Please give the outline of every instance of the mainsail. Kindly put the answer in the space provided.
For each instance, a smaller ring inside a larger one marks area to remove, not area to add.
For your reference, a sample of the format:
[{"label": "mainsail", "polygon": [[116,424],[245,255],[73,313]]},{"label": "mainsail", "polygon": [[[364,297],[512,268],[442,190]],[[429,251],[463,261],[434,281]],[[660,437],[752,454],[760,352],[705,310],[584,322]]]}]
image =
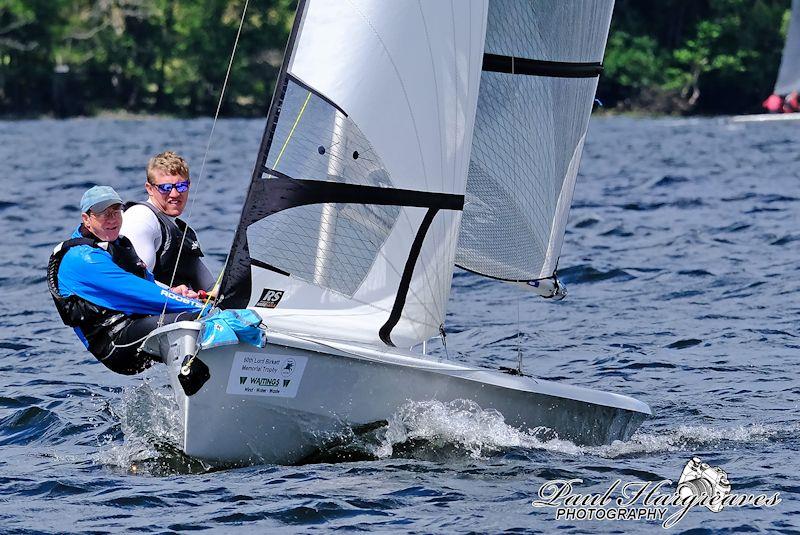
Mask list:
[{"label": "mainsail", "polygon": [[523,2],[516,0],[492,0],[489,4],[484,66],[481,78],[466,196],[456,260],[460,267],[496,279],[538,285],[538,280],[554,276],[561,248],[582,150],[599,75],[613,8],[613,0],[584,0]]},{"label": "mainsail", "polygon": [[778,76],[773,93],[779,95],[786,95],[794,91],[800,91],[800,0],[793,0],[789,28],[783,51],[783,53]]},{"label": "mainsail", "polygon": [[434,336],[442,325],[449,293],[465,188],[483,54],[487,4],[486,0],[421,2],[406,0],[351,0],[345,1],[301,0],[273,100],[260,152],[223,278],[220,303],[224,307],[254,306],[273,328],[365,343],[410,346]]}]

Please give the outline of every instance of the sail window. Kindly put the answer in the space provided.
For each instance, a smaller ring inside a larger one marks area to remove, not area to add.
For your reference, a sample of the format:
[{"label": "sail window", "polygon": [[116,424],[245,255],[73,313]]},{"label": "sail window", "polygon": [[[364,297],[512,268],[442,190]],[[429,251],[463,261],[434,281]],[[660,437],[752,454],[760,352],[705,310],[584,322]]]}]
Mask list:
[{"label": "sail window", "polygon": [[391,185],[390,177],[376,152],[356,125],[340,108],[294,78],[288,78],[271,146],[264,163],[263,178],[282,175],[297,179],[307,179],[386,187]]},{"label": "sail window", "polygon": [[391,231],[400,211],[400,207],[346,203],[327,203],[300,206],[281,211],[255,223],[248,228],[247,235],[251,257],[307,282],[328,288],[351,297],[366,277],[379,252]]},{"label": "sail window", "polygon": [[466,199],[456,263],[463,267],[491,277],[507,280],[529,280],[539,278],[546,258],[559,198],[566,182],[575,178],[571,176],[576,149],[581,143],[589,113],[588,105],[576,114],[575,102],[592,101],[597,79],[536,77],[483,72],[468,177]]}]

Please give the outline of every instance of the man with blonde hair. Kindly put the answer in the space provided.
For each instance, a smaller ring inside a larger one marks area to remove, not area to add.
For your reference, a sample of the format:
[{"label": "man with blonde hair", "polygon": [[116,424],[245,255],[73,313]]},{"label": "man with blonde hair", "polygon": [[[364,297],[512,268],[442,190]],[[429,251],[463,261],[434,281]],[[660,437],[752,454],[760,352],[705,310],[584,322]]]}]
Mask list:
[{"label": "man with blonde hair", "polygon": [[139,256],[153,273],[156,280],[168,286],[174,287],[183,285],[187,287],[187,296],[194,297],[201,291],[211,291],[214,284],[214,278],[201,259],[203,255],[194,230],[178,217],[182,214],[189,197],[190,179],[189,168],[184,158],[171,150],[153,156],[147,164],[145,188],[148,195],[147,201],[127,203],[120,232],[130,240]]}]

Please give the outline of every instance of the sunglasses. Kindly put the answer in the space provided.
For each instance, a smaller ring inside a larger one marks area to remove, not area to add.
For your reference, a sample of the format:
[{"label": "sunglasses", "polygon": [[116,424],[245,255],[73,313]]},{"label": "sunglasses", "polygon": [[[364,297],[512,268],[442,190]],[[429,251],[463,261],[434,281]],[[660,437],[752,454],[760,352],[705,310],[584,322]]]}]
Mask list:
[{"label": "sunglasses", "polygon": [[174,187],[180,194],[186,192],[189,188],[190,184],[190,180],[186,180],[174,184],[170,183],[162,184],[150,184],[157,188],[160,193],[165,194],[169,194]]}]

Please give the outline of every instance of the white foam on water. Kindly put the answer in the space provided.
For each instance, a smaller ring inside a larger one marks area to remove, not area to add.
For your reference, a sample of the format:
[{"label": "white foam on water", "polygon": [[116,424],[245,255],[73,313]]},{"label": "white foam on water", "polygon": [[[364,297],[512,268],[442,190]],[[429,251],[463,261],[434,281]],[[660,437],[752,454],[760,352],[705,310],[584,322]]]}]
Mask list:
[{"label": "white foam on water", "polygon": [[113,411],[118,415],[123,436],[123,443],[112,443],[113,437],[105,437],[106,444],[102,444],[96,460],[102,464],[116,466],[131,470],[136,470],[136,462],[156,458],[162,455],[155,447],[159,444],[170,444],[177,448],[182,441],[182,432],[178,410],[171,393],[161,391],[147,379],[132,386],[124,387],[121,399]]},{"label": "white foam on water", "polygon": [[568,441],[552,438],[548,440],[541,437],[551,434],[546,428],[539,428],[522,431],[506,424],[503,415],[492,409],[485,410],[472,401],[466,400],[457,400],[446,402],[433,400],[421,402],[407,402],[391,417],[382,442],[376,447],[373,453],[381,459],[392,455],[394,445],[400,444],[409,440],[423,439],[435,446],[453,445],[464,450],[473,458],[480,458],[504,449],[515,448],[542,449],[580,454],[582,449]]},{"label": "white foam on water", "polygon": [[657,432],[636,432],[628,442],[616,441],[609,445],[597,446],[581,446],[557,437],[553,431],[545,428],[521,430],[508,425],[498,411],[491,409],[484,410],[472,401],[462,400],[443,402],[442,401],[407,402],[391,418],[380,443],[373,448],[373,454],[380,458],[391,457],[395,446],[410,440],[423,439],[435,447],[454,446],[474,458],[481,458],[506,449],[518,448],[549,451],[570,455],[591,455],[606,458],[613,458],[676,451],[693,451],[699,447],[731,443],[736,444],[775,441],[796,432],[795,426],[783,424],[753,424],[732,427],[682,426]]},{"label": "white foam on water", "polygon": [[660,432],[647,432],[637,431],[628,442],[616,441],[609,445],[586,448],[587,452],[601,457],[610,458],[632,455],[679,451],[695,451],[698,447],[717,446],[727,443],[740,444],[775,441],[787,434],[792,434],[796,431],[795,426],[780,424],[763,424],[755,423],[751,424],[730,427],[690,426],[683,425]]},{"label": "white foam on water", "polygon": [[[735,447],[741,444],[778,441],[796,435],[799,426],[790,424],[752,424],[728,427],[694,426],[683,425],[670,429],[636,432],[628,442],[616,441],[609,445],[595,446],[582,446],[558,437],[551,429],[539,428],[520,430],[506,423],[502,414],[493,409],[483,409],[473,401],[457,400],[446,402],[433,400],[418,402],[408,401],[388,420],[388,425],[364,445],[371,455],[381,458],[391,457],[398,445],[419,439],[434,449],[454,449],[478,460],[509,449],[539,450],[575,456],[589,455],[609,459],[669,452],[692,451],[705,447]],[[133,471],[142,466],[137,463],[158,459],[166,454],[157,447],[167,445],[179,451],[182,441],[182,430],[178,409],[171,393],[145,379],[134,386],[124,387],[121,399],[113,408],[118,417],[123,435],[122,444],[107,435],[95,457],[96,462]]]}]

